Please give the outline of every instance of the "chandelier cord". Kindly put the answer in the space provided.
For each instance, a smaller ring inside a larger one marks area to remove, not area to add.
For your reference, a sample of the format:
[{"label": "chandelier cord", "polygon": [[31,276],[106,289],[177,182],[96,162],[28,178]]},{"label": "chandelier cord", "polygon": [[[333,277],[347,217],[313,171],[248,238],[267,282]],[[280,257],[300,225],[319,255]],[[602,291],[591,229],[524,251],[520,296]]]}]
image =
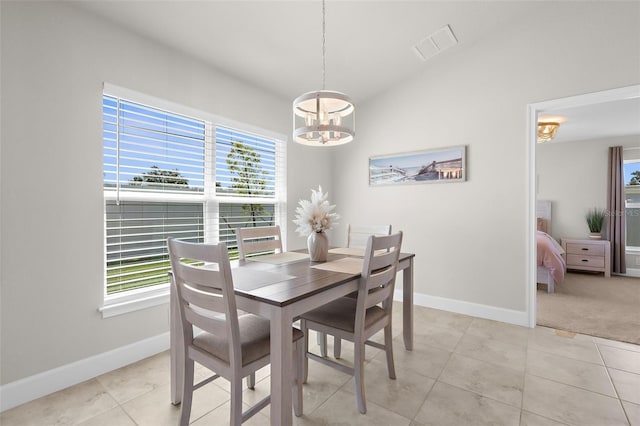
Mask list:
[{"label": "chandelier cord", "polygon": [[326,61],[325,56],[326,58],[326,38],[325,33],[326,35],[325,20],[325,0],[323,0],[322,3],[322,90],[325,90],[325,77]]}]

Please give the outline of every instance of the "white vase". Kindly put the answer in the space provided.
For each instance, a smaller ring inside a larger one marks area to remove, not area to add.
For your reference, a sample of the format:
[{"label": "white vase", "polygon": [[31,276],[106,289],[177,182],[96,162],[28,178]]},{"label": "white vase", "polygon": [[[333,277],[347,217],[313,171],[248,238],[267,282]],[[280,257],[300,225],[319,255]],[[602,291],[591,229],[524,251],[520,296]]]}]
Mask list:
[{"label": "white vase", "polygon": [[327,260],[328,248],[329,248],[328,239],[327,235],[323,232],[312,232],[308,237],[307,242],[309,255],[311,261],[316,262],[324,262]]},{"label": "white vase", "polygon": [[601,239],[601,233],[599,232],[592,232],[589,234],[589,238],[592,239]]}]

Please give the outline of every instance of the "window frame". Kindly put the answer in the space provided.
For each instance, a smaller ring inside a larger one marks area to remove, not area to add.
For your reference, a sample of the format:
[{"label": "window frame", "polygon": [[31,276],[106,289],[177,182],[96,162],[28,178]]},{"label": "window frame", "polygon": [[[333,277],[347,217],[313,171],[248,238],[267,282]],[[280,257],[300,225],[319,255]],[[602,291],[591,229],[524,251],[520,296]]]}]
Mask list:
[{"label": "window frame", "polygon": [[[287,212],[287,190],[286,186],[287,164],[287,137],[282,134],[212,114],[105,82],[101,98],[105,95],[122,99],[204,121],[206,125],[204,154],[205,158],[204,182],[204,191],[188,193],[168,193],[162,194],[147,192],[124,191],[103,187],[103,208],[105,212],[103,250],[104,248],[103,271],[103,305],[97,309],[105,318],[169,303],[169,283],[158,284],[151,286],[107,294],[107,249],[106,206],[108,201],[141,201],[202,203],[204,222],[204,240],[208,243],[218,243],[219,227],[213,226],[219,222],[218,214],[220,204],[266,204],[273,205],[274,214],[273,221],[281,227],[282,233],[286,236]],[[275,141],[274,173],[275,177],[275,193],[273,198],[256,198],[216,194],[216,156],[216,140],[215,131],[218,126]],[[282,243],[286,250],[286,240]]]},{"label": "window frame", "polygon": [[[627,185],[625,181],[624,185],[625,203],[625,215],[627,215],[627,209],[640,209],[640,201],[635,202],[631,202],[627,201],[627,195],[629,190],[633,187],[633,192],[638,192],[640,195],[640,185]],[[640,253],[640,246],[633,246],[626,244],[625,247],[625,251],[629,253]],[[636,164],[640,165],[640,158],[631,158],[629,159],[624,159],[622,164],[638,163]],[[625,223],[625,236],[628,231],[627,225],[628,227],[628,219]]]}]

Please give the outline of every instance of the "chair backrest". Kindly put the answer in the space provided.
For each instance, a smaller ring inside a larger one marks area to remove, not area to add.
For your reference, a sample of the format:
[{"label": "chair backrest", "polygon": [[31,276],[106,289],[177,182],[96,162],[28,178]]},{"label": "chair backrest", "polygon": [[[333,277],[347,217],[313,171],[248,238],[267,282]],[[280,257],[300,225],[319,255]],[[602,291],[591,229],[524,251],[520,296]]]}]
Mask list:
[{"label": "chair backrest", "polygon": [[276,226],[256,227],[236,228],[236,232],[240,261],[252,254],[259,253],[269,253],[273,251],[279,253],[283,252],[280,228],[277,224]]},{"label": "chair backrest", "polygon": [[391,234],[392,226],[390,225],[355,225],[347,224],[347,232],[346,247],[355,248],[365,248],[368,240],[369,236],[373,235],[382,236]]},{"label": "chair backrest", "polygon": [[402,243],[403,233],[400,231],[394,234],[386,236],[370,236],[366,246],[362,272],[359,285],[356,316],[356,330],[364,328],[364,315],[367,309],[381,303],[384,310],[391,313],[398,261]]},{"label": "chair backrest", "polygon": [[172,273],[171,285],[176,294],[186,348],[193,343],[193,325],[207,332],[225,338],[229,343],[229,362],[241,362],[240,344],[238,318],[232,277],[227,248],[224,243],[214,245],[192,243],[169,238],[168,244]]}]

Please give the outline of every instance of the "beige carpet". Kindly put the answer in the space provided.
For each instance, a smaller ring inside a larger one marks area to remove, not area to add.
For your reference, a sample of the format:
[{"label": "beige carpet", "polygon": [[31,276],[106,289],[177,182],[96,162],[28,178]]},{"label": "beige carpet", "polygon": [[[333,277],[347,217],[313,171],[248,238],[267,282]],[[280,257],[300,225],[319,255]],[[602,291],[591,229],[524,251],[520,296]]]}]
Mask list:
[{"label": "beige carpet", "polygon": [[545,286],[539,284],[537,294],[537,324],[563,330],[621,341],[640,344],[640,278],[614,276],[605,279],[602,274],[576,273],[568,272],[564,283],[555,286],[555,293],[548,294]]}]

